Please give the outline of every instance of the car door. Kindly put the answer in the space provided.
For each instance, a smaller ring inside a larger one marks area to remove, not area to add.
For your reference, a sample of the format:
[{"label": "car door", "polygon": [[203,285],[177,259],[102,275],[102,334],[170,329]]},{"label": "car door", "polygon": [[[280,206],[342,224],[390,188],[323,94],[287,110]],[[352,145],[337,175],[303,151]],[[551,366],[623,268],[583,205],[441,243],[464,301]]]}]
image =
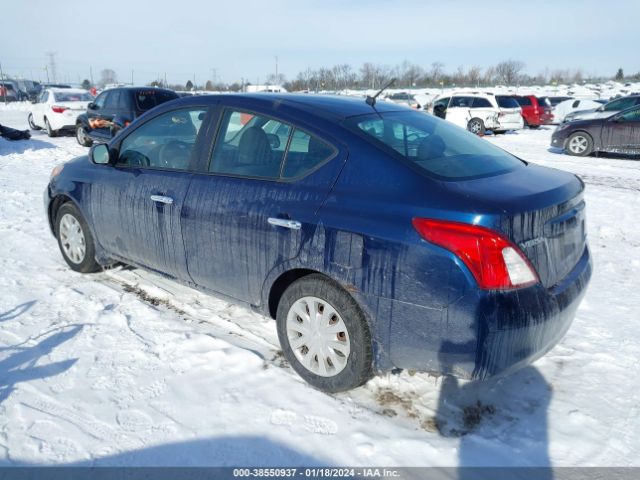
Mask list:
[{"label": "car door", "polygon": [[288,123],[265,115],[229,107],[221,113],[219,132],[205,171],[194,176],[184,207],[183,230],[189,273],[196,284],[223,294],[253,304],[259,304],[264,281],[271,271],[286,262],[297,257],[303,244],[313,238],[317,225],[316,213],[325,199],[346,158],[346,151],[337,149],[335,145]]},{"label": "car door", "polygon": [[470,111],[474,97],[453,96],[446,111],[446,120],[447,120],[461,127],[466,128],[467,124],[471,117]]},{"label": "car door", "polygon": [[97,239],[104,248],[118,258],[185,280],[189,280],[184,245],[182,238],[181,215],[201,140],[202,125],[206,122],[207,106],[176,109],[157,115],[127,134],[114,148],[118,152],[113,166],[101,169],[102,177],[92,184],[92,216],[95,220],[95,228]]},{"label": "car door", "polygon": [[640,106],[637,106],[605,120],[601,132],[602,149],[605,151],[635,154],[640,153]]}]

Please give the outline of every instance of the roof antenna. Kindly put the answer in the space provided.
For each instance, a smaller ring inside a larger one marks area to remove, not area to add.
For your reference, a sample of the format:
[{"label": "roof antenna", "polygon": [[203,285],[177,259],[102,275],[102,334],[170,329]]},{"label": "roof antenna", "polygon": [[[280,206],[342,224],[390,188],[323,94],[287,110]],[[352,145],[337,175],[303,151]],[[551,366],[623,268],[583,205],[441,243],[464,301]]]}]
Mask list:
[{"label": "roof antenna", "polygon": [[371,106],[373,107],[375,105],[377,97],[385,90],[394,84],[396,80],[395,78],[392,78],[389,82],[376,93],[373,97],[369,96],[366,97],[366,103]]}]

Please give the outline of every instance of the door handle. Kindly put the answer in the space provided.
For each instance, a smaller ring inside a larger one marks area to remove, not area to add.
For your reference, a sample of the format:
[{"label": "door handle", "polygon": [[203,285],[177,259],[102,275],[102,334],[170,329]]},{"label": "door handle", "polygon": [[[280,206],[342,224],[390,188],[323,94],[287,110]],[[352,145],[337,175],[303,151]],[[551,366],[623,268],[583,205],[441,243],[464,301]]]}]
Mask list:
[{"label": "door handle", "polygon": [[173,204],[173,198],[167,196],[159,195],[151,195],[151,197],[150,197],[152,201],[169,205]]},{"label": "door handle", "polygon": [[268,223],[273,226],[277,226],[286,228],[294,230],[301,230],[301,223],[297,221],[293,220],[278,218],[270,217],[268,219]]}]

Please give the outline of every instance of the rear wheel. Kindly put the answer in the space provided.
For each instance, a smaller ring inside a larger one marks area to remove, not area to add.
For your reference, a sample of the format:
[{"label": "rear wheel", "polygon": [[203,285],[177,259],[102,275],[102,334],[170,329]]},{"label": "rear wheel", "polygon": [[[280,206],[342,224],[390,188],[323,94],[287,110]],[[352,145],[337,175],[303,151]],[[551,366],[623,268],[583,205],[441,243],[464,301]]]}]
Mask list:
[{"label": "rear wheel", "polygon": [[337,392],[352,389],[361,385],[372,377],[372,349],[370,332],[364,315],[355,300],[335,282],[321,274],[313,274],[302,278],[290,285],[284,293],[279,303],[276,316],[278,335],[284,355],[297,373],[313,387],[326,392]]},{"label": "rear wheel", "polygon": [[593,141],[591,137],[587,134],[583,132],[576,132],[569,137],[565,147],[565,151],[571,155],[578,156],[587,156],[592,152],[593,148]]},{"label": "rear wheel", "polygon": [[481,119],[477,118],[473,118],[468,122],[467,126],[467,130],[477,135],[484,135],[485,133],[485,127],[484,123]]},{"label": "rear wheel", "polygon": [[41,130],[41,128],[37,126],[34,122],[33,116],[30,112],[28,116],[28,121],[29,127],[33,130]]},{"label": "rear wheel", "polygon": [[90,273],[98,271],[102,268],[95,260],[95,245],[90,231],[86,222],[77,207],[72,203],[69,202],[62,205],[59,209],[56,216],[56,231],[59,247],[64,258],[68,265],[75,271],[83,273]]},{"label": "rear wheel", "polygon": [[76,139],[80,145],[87,147],[91,146],[93,142],[92,141],[87,134],[83,124],[79,123],[76,127]]},{"label": "rear wheel", "polygon": [[57,131],[52,129],[48,119],[46,117],[45,120],[45,126],[47,133],[48,136],[51,137],[56,137],[57,135]]}]

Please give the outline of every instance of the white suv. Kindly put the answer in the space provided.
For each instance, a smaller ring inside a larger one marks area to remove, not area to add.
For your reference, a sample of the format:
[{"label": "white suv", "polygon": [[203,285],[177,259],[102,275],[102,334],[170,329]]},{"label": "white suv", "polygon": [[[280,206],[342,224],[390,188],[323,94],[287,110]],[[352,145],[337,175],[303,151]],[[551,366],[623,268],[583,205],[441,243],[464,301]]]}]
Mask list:
[{"label": "white suv", "polygon": [[465,92],[451,95],[436,97],[430,110],[436,116],[443,118],[476,134],[481,135],[490,130],[496,133],[503,133],[510,130],[522,129],[524,125],[520,106],[513,96],[505,95],[495,95],[491,93]]}]

